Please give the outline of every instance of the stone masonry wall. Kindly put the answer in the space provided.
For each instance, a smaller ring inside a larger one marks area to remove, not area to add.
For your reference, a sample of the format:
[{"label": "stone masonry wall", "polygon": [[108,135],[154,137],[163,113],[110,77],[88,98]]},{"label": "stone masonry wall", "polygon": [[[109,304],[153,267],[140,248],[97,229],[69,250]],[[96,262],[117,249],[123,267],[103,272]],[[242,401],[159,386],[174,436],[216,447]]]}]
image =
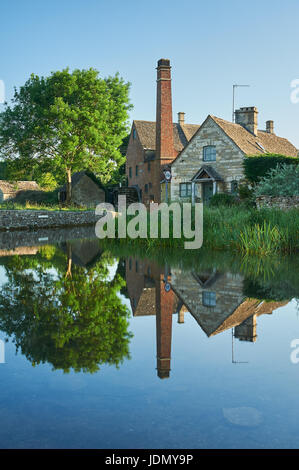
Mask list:
[{"label": "stone masonry wall", "polygon": [[279,196],[281,197],[265,196],[260,196],[256,198],[256,204],[258,209],[265,208],[278,208],[284,210],[289,210],[295,208],[299,209],[299,196],[289,197],[285,197]]},{"label": "stone masonry wall", "polygon": [[[212,167],[216,170],[219,175],[223,178],[224,182],[217,183],[217,192],[230,192],[231,188],[230,185],[233,180],[239,181],[243,176],[243,154],[238,148],[217,125],[212,119],[208,119],[204,125],[202,126],[197,134],[182,152],[176,161],[172,164],[171,197],[172,200],[179,200],[179,187],[180,183],[189,182],[199,169],[204,165]],[[211,161],[207,162],[203,161],[203,146],[216,145],[216,161]]]},{"label": "stone masonry wall", "polygon": [[34,210],[0,210],[0,231],[11,230],[34,229],[61,227],[90,225],[94,224],[94,226],[101,216],[96,216],[94,211],[56,211]]}]

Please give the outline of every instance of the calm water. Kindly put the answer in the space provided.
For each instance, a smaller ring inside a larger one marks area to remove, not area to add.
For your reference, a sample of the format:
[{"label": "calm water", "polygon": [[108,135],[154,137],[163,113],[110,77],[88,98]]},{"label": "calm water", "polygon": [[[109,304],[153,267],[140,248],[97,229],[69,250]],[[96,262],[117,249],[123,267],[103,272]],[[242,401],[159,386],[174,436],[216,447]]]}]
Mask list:
[{"label": "calm water", "polygon": [[14,244],[3,240],[0,261],[0,339],[5,341],[5,363],[0,364],[0,444],[2,448],[299,448],[299,364],[292,362],[291,353],[297,357],[291,342],[299,336],[299,272],[298,259],[246,260],[231,256],[204,251],[186,254],[182,260],[177,253],[169,253],[148,259],[142,254],[101,246],[98,240],[63,240],[52,244],[34,237]]}]

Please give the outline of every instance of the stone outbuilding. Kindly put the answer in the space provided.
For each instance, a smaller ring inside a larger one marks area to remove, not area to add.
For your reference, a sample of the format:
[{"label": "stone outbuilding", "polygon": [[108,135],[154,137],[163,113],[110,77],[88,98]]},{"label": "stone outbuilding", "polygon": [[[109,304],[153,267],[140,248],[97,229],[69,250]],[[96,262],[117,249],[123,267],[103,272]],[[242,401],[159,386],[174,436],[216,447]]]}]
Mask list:
[{"label": "stone outbuilding", "polygon": [[[105,191],[103,187],[99,182],[85,171],[80,171],[82,172],[77,172],[72,175],[72,194],[71,199],[72,203],[81,206],[85,206],[90,208],[95,207],[99,204],[105,201]],[[64,202],[66,199],[66,184],[59,190],[58,197],[60,202]]]},{"label": "stone outbuilding", "polygon": [[42,191],[38,184],[34,181],[18,181],[10,182],[6,180],[0,180],[0,203],[4,201],[23,198],[27,195],[31,195],[33,190],[34,192],[38,191]]}]

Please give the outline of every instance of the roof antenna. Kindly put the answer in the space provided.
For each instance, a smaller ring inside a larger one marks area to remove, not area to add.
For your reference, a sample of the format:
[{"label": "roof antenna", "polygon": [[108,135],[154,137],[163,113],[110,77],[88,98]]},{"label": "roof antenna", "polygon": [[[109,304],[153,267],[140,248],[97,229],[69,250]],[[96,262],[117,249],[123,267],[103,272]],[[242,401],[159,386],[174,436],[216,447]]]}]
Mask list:
[{"label": "roof antenna", "polygon": [[238,87],[250,87],[250,85],[233,84],[233,96],[232,113],[232,122],[235,123],[235,89]]},{"label": "roof antenna", "polygon": [[249,362],[247,361],[239,361],[235,360],[234,355],[234,328],[232,328],[232,363],[235,364],[244,364]]}]

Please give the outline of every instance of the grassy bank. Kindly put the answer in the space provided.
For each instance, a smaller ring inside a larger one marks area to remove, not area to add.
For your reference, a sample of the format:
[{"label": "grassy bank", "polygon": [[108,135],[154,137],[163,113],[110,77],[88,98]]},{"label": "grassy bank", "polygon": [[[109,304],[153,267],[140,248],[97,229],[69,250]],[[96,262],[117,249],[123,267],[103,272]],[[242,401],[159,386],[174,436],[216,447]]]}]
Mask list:
[{"label": "grassy bank", "polygon": [[25,203],[8,201],[0,204],[0,210],[36,210],[59,211],[78,211],[95,210],[83,206],[81,207],[69,205],[70,206],[66,206],[56,203],[57,204],[51,203],[46,203],[40,202],[42,203],[26,202]]},{"label": "grassy bank", "polygon": [[[278,209],[264,209],[259,211],[254,208],[232,207],[205,207],[203,221],[203,247],[215,250],[228,250],[249,255],[255,254],[262,255],[269,255],[275,253],[293,253],[299,251],[299,210],[295,209],[285,212]],[[117,244],[129,247],[140,246],[148,252],[152,249],[161,248],[184,249],[184,242],[189,240],[187,238],[172,238],[172,218],[170,212],[170,234],[169,238],[157,238],[117,239]],[[159,223],[159,234],[162,222],[160,218]]]}]

